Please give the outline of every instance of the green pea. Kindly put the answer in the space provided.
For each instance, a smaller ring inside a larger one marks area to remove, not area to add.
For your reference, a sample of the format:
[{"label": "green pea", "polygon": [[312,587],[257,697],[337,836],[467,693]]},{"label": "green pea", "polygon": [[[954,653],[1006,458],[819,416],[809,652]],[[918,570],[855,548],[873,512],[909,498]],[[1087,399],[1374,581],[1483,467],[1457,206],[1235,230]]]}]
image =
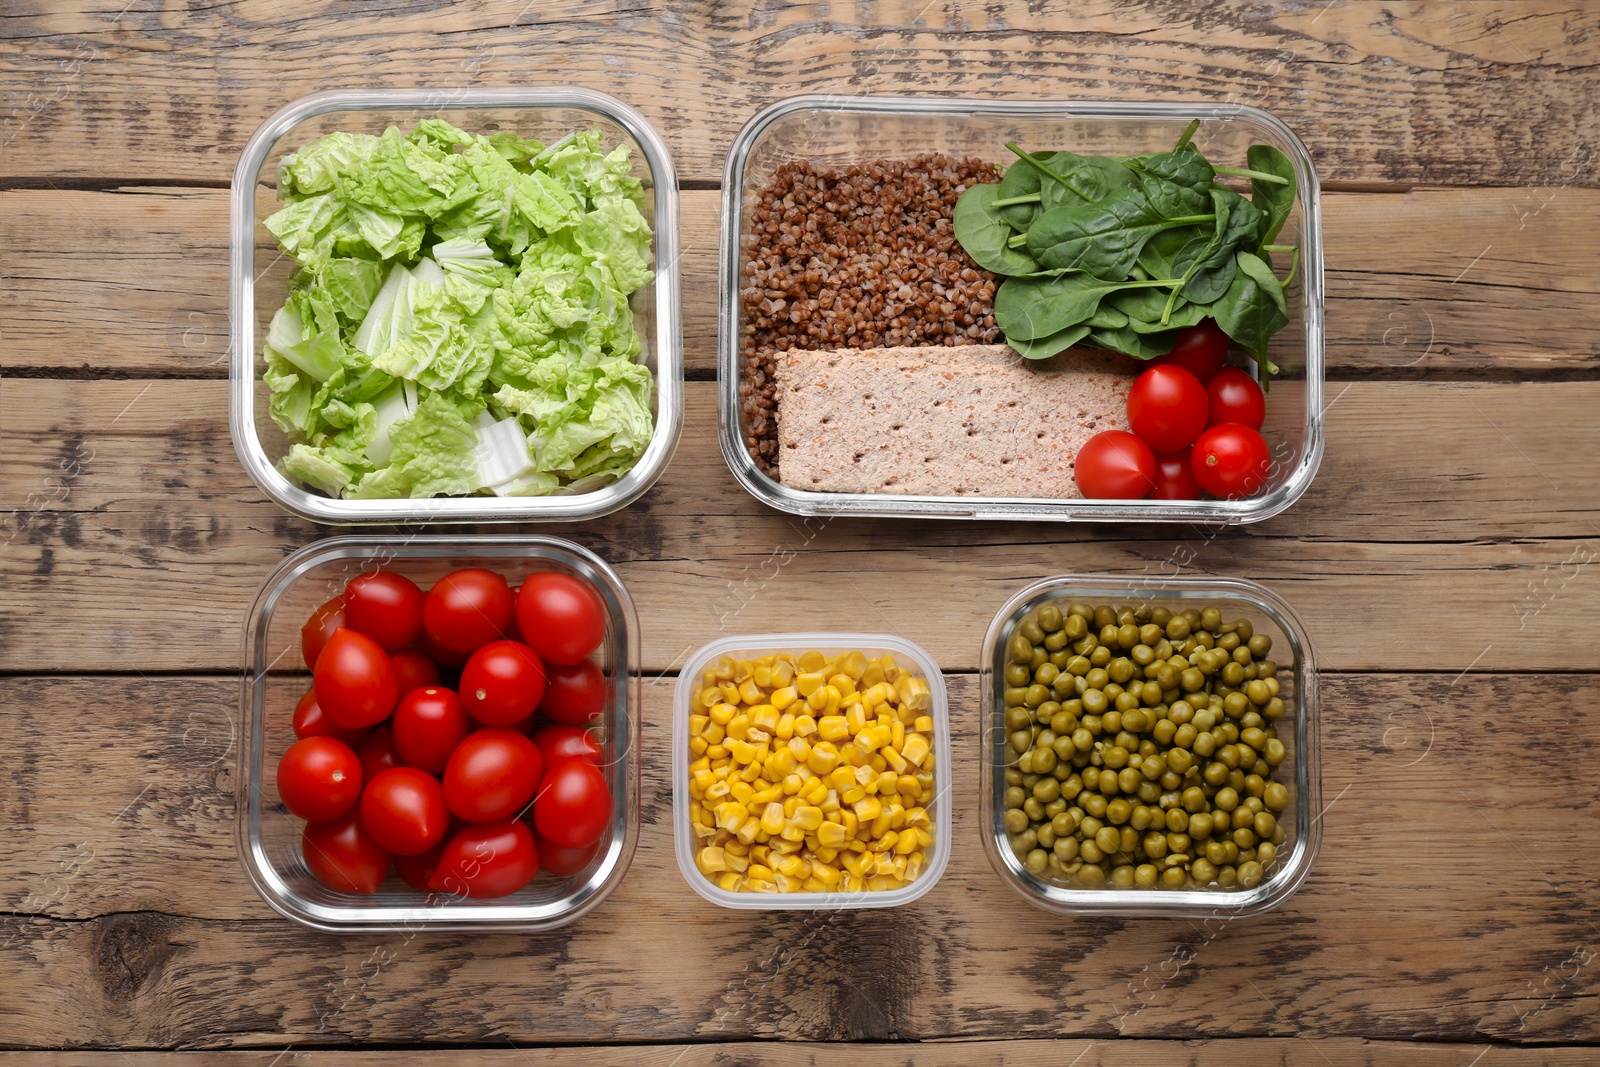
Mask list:
[{"label": "green pea", "polygon": [[1039,608],[1037,619],[1038,625],[1043,631],[1052,632],[1060,630],[1063,624],[1063,617],[1060,608],[1054,604],[1045,604]]}]

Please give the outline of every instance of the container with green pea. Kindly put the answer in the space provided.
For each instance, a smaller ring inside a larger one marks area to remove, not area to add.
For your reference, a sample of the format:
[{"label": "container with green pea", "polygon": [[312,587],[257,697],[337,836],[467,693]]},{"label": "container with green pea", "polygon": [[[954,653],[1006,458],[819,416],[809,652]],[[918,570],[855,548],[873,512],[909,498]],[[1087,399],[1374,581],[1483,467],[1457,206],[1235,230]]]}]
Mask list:
[{"label": "container with green pea", "polygon": [[1315,666],[1304,628],[1285,603],[1257,583],[1246,580],[1063,576],[1044,579],[1020,591],[999,610],[986,636],[982,657],[983,745],[981,800],[985,849],[1000,876],[1025,898],[1046,909],[1083,914],[1258,914],[1281,904],[1307,878],[1318,850],[1320,777]]}]

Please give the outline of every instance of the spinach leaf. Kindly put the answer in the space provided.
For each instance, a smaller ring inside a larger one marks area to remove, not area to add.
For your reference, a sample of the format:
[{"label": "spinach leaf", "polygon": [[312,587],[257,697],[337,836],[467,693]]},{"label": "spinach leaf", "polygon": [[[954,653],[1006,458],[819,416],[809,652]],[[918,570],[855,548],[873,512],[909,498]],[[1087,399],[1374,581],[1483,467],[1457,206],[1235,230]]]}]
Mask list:
[{"label": "spinach leaf", "polygon": [[1271,335],[1289,323],[1281,284],[1266,263],[1252,253],[1238,252],[1236,275],[1223,297],[1212,306],[1212,313],[1218,324],[1232,339],[1246,348],[1261,367],[1263,380],[1275,369],[1265,355]]},{"label": "spinach leaf", "polygon": [[1193,144],[1185,144],[1182,148],[1145,157],[1137,166],[1147,174],[1183,186],[1203,190],[1211,184],[1216,173],[1204,156]]},{"label": "spinach leaf", "polygon": [[1026,340],[1041,338],[1088,321],[1096,312],[1103,297],[1124,288],[1173,284],[1168,279],[1146,282],[1115,281],[1105,282],[1083,273],[1008,278],[1000,287],[995,296],[995,321],[1006,337]]},{"label": "spinach leaf", "polygon": [[1177,331],[1172,330],[1150,333],[1136,331],[1130,326],[1117,330],[1091,330],[1085,340],[1090,345],[1126,354],[1141,360],[1149,360],[1170,354],[1176,341]]},{"label": "spinach leaf", "polygon": [[1027,274],[1037,270],[1037,265],[1025,251],[1008,247],[1007,242],[1014,231],[999,218],[991,203],[1001,195],[1001,186],[993,183],[976,184],[966,190],[958,200],[952,214],[952,226],[955,237],[971,258],[982,268],[1004,275]]},{"label": "spinach leaf", "polygon": [[1184,185],[1153,175],[1145,175],[1139,186],[1152,207],[1165,218],[1173,218],[1201,214],[1207,210],[1208,200],[1206,189]]},{"label": "spinach leaf", "polygon": [[1247,151],[1247,161],[1250,169],[1284,178],[1288,184],[1281,184],[1252,180],[1252,202],[1263,213],[1257,231],[1255,252],[1263,245],[1272,243],[1280,232],[1292,208],[1296,195],[1296,182],[1293,166],[1284,153],[1272,146],[1264,144],[1254,144]]},{"label": "spinach leaf", "polygon": [[1129,324],[1128,316],[1119,309],[1112,305],[1107,303],[1103,300],[1095,312],[1084,324],[1094,329],[1119,329]]},{"label": "spinach leaf", "polygon": [[1107,302],[1127,316],[1129,326],[1137,332],[1150,333],[1196,325],[1210,314],[1205,304],[1191,302],[1179,296],[1166,323],[1161,321],[1170,294],[1166,289],[1146,288],[1121,291],[1112,295]]},{"label": "spinach leaf", "polygon": [[1110,282],[1127,278],[1145,243],[1157,233],[1188,224],[1213,221],[1210,215],[1165,218],[1155,211],[1141,192],[1128,187],[1094,204],[1066,205],[1043,212],[1028,230],[1026,244],[1034,259],[1045,269],[1080,270]]},{"label": "spinach leaf", "polygon": [[1006,147],[1016,154],[1020,161],[1041,172],[1042,176],[1063,186],[1086,202],[1100,201],[1118,190],[1133,187],[1133,173],[1120,160],[1101,156],[1081,156],[1065,151],[1050,154],[1040,153],[1026,154],[1013,142],[1007,142]]},{"label": "spinach leaf", "polygon": [[1080,341],[1089,334],[1091,327],[1085,323],[1067,328],[1043,338],[1033,339],[1008,338],[1008,344],[1023,358],[1033,360],[1049,358],[1065,350]]},{"label": "spinach leaf", "polygon": [[[1038,168],[1020,164],[1014,164],[1006,170],[999,184],[996,199],[1005,200],[1027,197],[1040,197],[1042,184],[1049,180]],[[1024,232],[1042,210],[1041,198],[1029,202],[1017,203],[994,209],[995,213],[1008,225],[1018,232]]]},{"label": "spinach leaf", "polygon": [[1152,277],[1181,278],[1198,259],[1205,255],[1213,234],[1213,225],[1190,225],[1164,231],[1154,236],[1140,253],[1138,265]]}]

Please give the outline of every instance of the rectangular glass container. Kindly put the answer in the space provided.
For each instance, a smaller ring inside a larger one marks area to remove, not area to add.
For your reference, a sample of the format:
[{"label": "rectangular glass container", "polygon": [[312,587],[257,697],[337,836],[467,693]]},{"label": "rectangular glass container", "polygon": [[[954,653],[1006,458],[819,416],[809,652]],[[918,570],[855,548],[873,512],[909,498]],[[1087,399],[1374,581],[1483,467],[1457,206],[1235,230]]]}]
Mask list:
[{"label": "rectangular glass container", "polygon": [[[534,88],[518,89],[331,91],[306,96],[284,107],[261,126],[247,144],[236,167],[231,192],[230,311],[230,428],[234,446],[247,473],[266,495],[285,509],[313,521],[339,525],[371,523],[579,521],[603,516],[632,502],[658,480],[675,450],[682,421],[683,387],[677,181],[666,145],[636,110],[604,94],[578,88]],[[606,147],[631,143],[633,169],[645,187],[644,213],[654,230],[654,280],[630,297],[642,346],[641,360],[655,376],[653,437],[642,456],[622,479],[588,492],[532,497],[477,496],[356,500],[331,497],[293,482],[276,467],[290,443],[268,414],[269,391],[260,376],[265,365],[258,354],[273,316],[284,302],[294,261],[282,254],[263,220],[284,205],[277,197],[276,176],[281,159],[316,138],[337,131],[379,134],[390,125],[408,132],[420,119],[440,118],[470,133],[506,132],[550,142],[572,131],[599,127]]]},{"label": "rectangular glass container", "polygon": [[[637,840],[639,809],[640,652],[636,613],[630,597],[613,570],[597,556],[565,539],[539,536],[417,537],[401,540],[354,535],[325,539],[291,554],[263,584],[246,621],[241,705],[237,837],[244,869],[265,901],[281,914],[317,930],[378,932],[465,929],[540,930],[566,925],[594,908],[616,887],[630,863]],[[520,892],[503,898],[477,900],[413,891],[393,872],[375,896],[335,892],[312,877],[301,856],[302,821],[283,808],[274,782],[277,762],[295,739],[291,719],[296,702],[312,685],[300,649],[300,627],[321,603],[341,593],[348,579],[378,567],[395,570],[426,588],[451,570],[478,566],[501,574],[514,584],[535,570],[577,575],[597,590],[607,610],[606,634],[596,658],[607,678],[606,706],[599,723],[606,756],[604,770],[613,800],[610,835],[586,869],[560,879],[544,872]]]},{"label": "rectangular glass container", "polygon": [[[723,184],[718,355],[720,444],[735,478],[756,498],[780,510],[803,515],[1179,522],[1238,524],[1264,520],[1290,507],[1312,482],[1323,452],[1323,262],[1318,178],[1303,144],[1287,126],[1263,110],[1243,105],[1080,101],[1018,102],[927,97],[819,96],[791,97],[764,110],[742,128],[730,151]],[[1294,166],[1299,194],[1279,240],[1301,246],[1300,269],[1288,292],[1290,324],[1273,337],[1270,355],[1282,372],[1271,381],[1263,433],[1274,455],[1269,482],[1262,492],[1248,499],[1187,501],[1051,499],[818,492],[794,489],[764,474],[747,452],[739,394],[743,241],[749,230],[745,212],[782,163],[803,158],[822,170],[933,151],[1008,165],[1015,159],[1003,146],[1010,139],[1032,151],[1066,149],[1082,153],[1128,155],[1169,150],[1191,120],[1200,120],[1194,142],[1214,163],[1243,166],[1247,146],[1260,141],[1282,150]]]},{"label": "rectangular glass container", "polygon": [[[990,861],[1001,878],[1024,899],[1044,909],[1072,914],[1249,916],[1280,906],[1305,881],[1316,859],[1321,837],[1321,776],[1317,677],[1312,648],[1302,623],[1282,600],[1259,584],[1239,579],[1168,579],[1121,576],[1058,576],[1037,581],[1017,593],[998,611],[987,632],[980,659],[981,723],[981,833]],[[1011,847],[1003,824],[1007,737],[1004,720],[1003,673],[1012,629],[1034,610],[1050,602],[1064,610],[1071,601],[1097,605],[1168,607],[1173,612],[1216,605],[1226,621],[1248,618],[1257,633],[1270,636],[1286,713],[1276,724],[1288,754],[1274,777],[1289,790],[1289,805],[1278,819],[1287,832],[1275,865],[1255,888],[1147,889],[1087,888],[1061,884],[1031,874]]]},{"label": "rectangular glass container", "polygon": [[[732,636],[715,641],[694,652],[679,675],[675,694],[672,743],[673,791],[673,824],[676,856],[683,877],[694,890],[709,901],[733,910],[829,910],[890,907],[912,902],[930,891],[946,869],[952,849],[951,778],[947,690],[938,666],[924,649],[908,640],[889,634],[812,633]],[[778,652],[802,653],[814,649],[830,656],[857,649],[872,658],[891,653],[902,666],[911,665],[928,683],[931,691],[935,765],[935,798],[929,806],[934,826],[934,841],[924,869],[916,880],[900,889],[856,892],[759,893],[727,891],[713,884],[697,868],[694,858],[696,841],[689,815],[689,717],[701,672],[721,657],[747,658]]]}]

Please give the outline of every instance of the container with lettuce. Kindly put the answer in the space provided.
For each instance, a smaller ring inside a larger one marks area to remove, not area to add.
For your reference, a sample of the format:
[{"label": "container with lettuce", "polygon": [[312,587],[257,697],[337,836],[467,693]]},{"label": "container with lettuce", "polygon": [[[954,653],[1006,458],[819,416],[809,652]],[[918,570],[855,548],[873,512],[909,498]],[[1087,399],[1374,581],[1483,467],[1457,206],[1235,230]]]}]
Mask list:
[{"label": "container with lettuce", "polygon": [[347,498],[426,497],[444,494],[538,495],[595,489],[625,474],[644,451],[653,432],[651,372],[639,362],[641,346],[628,296],[651,282],[651,230],[642,212],[643,186],[630,172],[628,145],[605,152],[599,130],[580,131],[547,145],[506,134],[473,136],[439,120],[424,120],[410,134],[328,134],[282,160],[278,190],[287,205],[264,222],[297,265],[285,304],[271,321],[264,349],[271,415],[292,441],[280,465],[286,475],[310,487]]}]

